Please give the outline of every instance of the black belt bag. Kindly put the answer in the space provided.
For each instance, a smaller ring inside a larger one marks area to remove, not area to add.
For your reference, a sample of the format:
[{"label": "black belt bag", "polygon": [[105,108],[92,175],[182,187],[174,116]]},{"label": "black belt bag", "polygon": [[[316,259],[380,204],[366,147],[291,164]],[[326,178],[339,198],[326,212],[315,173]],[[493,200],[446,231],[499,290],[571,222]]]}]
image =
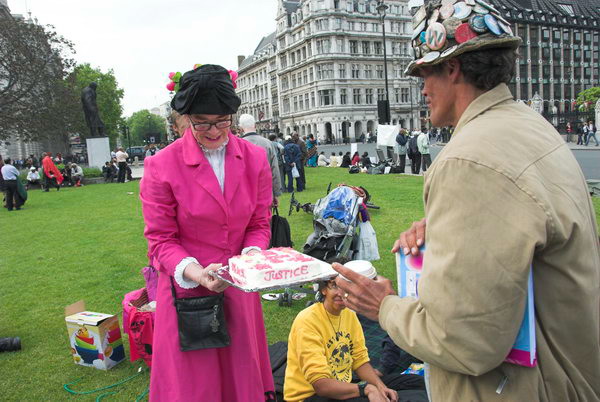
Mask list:
[{"label": "black belt bag", "polygon": [[189,298],[176,298],[174,283],[171,276],[171,285],[172,293],[177,314],[179,339],[181,351],[187,351],[225,347],[230,345],[230,338],[228,333],[224,310],[224,294]]}]

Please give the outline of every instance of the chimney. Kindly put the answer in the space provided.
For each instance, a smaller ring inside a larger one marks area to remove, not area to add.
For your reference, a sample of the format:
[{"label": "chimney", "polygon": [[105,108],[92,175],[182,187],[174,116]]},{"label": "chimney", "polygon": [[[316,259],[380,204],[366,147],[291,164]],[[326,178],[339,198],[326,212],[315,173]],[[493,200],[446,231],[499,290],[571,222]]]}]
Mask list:
[{"label": "chimney", "polygon": [[242,55],[238,55],[237,57],[238,61],[238,68],[240,67],[245,58],[246,57]]}]

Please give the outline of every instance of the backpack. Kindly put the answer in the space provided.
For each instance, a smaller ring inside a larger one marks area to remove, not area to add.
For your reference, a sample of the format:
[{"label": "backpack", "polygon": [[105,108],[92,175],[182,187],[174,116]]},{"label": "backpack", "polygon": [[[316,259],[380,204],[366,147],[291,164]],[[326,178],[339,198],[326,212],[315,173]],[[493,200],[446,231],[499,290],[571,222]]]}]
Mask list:
[{"label": "backpack", "polygon": [[415,155],[419,153],[417,141],[417,137],[415,134],[408,142],[408,146],[409,152],[411,155]]},{"label": "backpack", "polygon": [[287,365],[287,356],[288,346],[287,342],[281,341],[268,346],[269,355],[272,371],[276,395],[277,395],[277,400],[283,401],[283,389],[285,376],[285,372]]},{"label": "backpack", "polygon": [[353,165],[349,167],[349,173],[352,174],[360,173],[360,169],[359,166],[355,165]]},{"label": "backpack", "polygon": [[276,247],[292,247],[293,243],[291,239],[291,235],[290,226],[288,220],[278,215],[278,209],[274,207],[274,213],[271,219],[271,237],[270,241],[269,248]]}]

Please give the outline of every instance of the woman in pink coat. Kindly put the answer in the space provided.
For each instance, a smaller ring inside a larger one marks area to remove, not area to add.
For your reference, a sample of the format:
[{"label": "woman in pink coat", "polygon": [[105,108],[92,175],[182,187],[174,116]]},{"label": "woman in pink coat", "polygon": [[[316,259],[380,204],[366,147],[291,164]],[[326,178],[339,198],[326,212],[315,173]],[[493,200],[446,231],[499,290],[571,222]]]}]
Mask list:
[{"label": "woman in pink coat", "polygon": [[[146,228],[144,232],[149,244],[149,255],[160,271],[153,345],[153,363],[150,386],[150,399],[154,401],[251,402],[275,400],[274,389],[260,299],[258,293],[244,293],[209,275],[210,271],[227,264],[229,257],[268,247],[270,236],[270,207],[272,202],[271,173],[264,150],[231,134],[231,115],[235,113],[240,104],[227,69],[213,65],[204,65],[183,75],[178,93],[173,97],[172,108],[189,120],[190,126],[182,137],[145,162],[145,170],[141,185],[141,197]],[[223,307],[230,340],[229,346],[187,351],[181,351],[178,321],[171,289],[172,282],[177,299],[224,294]]]}]

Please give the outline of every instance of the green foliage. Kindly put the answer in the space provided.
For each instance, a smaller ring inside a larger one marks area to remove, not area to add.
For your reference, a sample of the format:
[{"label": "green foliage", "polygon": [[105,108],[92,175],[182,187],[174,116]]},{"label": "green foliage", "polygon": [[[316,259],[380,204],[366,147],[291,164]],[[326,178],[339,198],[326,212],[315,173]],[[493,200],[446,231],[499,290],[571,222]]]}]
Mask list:
[{"label": "green foliage", "polygon": [[155,137],[155,142],[166,141],[166,120],[160,116],[151,113],[146,109],[135,112],[131,117],[129,117],[126,121],[130,131],[130,135],[132,143],[131,145],[134,146],[144,145],[150,136]]},{"label": "green foliage", "polygon": [[121,104],[124,94],[124,90],[120,88],[114,75],[114,71],[111,69],[104,73],[100,69],[91,67],[88,63],[77,66],[68,78],[67,82],[71,92],[71,103],[73,108],[77,111],[76,132],[82,134],[82,138],[89,136],[89,130],[86,124],[84,115],[80,99],[81,91],[92,82],[97,82],[97,103],[100,117],[105,125],[105,131],[109,138],[111,149],[116,146],[116,140],[119,134],[119,124],[122,120],[123,108]]},{"label": "green foliage", "polygon": [[101,169],[97,168],[82,168],[84,175],[84,177],[89,178],[102,177],[102,173]]},{"label": "green foliage", "polygon": [[57,34],[52,26],[43,26],[7,16],[0,16],[0,140],[15,134],[24,140],[33,140],[37,141],[50,140],[54,143],[66,143],[66,132],[70,125],[68,115],[64,113],[64,100],[69,98],[67,89],[63,80],[74,66],[73,54],[74,50],[71,42]]},{"label": "green foliage", "polygon": [[585,111],[594,110],[596,103],[600,97],[600,87],[593,87],[583,91],[578,94],[577,101],[577,105],[580,111]]}]

